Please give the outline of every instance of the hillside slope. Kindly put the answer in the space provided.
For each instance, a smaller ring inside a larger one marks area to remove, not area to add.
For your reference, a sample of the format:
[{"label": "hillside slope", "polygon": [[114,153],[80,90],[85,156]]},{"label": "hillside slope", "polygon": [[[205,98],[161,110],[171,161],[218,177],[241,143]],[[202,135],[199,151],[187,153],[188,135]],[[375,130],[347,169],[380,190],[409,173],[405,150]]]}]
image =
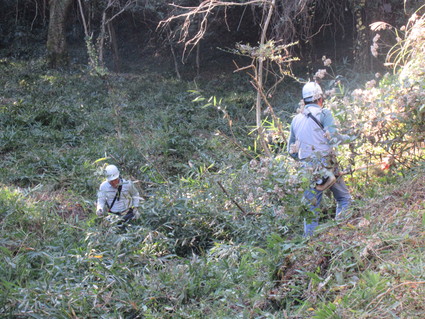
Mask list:
[{"label": "hillside slope", "polygon": [[425,262],[423,257],[425,250],[425,175],[422,169],[412,176],[399,180],[374,198],[365,198],[363,203],[356,208],[353,216],[338,224],[328,223],[319,234],[310,240],[307,246],[292,252],[284,261],[277,272],[276,287],[271,291],[270,300],[275,302],[289,296],[309,301],[304,305],[303,318],[311,313],[314,318],[425,318]]}]

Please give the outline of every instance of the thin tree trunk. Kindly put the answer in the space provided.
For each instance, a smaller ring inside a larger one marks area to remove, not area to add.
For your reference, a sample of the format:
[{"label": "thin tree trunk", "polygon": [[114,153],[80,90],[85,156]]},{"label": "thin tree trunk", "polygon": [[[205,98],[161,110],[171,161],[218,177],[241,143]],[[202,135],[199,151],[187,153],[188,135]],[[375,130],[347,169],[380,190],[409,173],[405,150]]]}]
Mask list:
[{"label": "thin tree trunk", "polygon": [[103,12],[102,17],[101,28],[98,38],[97,48],[98,52],[98,59],[100,66],[104,67],[103,66],[104,53],[103,52],[105,39],[106,29],[106,10],[109,8],[106,8]]},{"label": "thin tree trunk", "polygon": [[[201,38],[198,42],[197,40],[196,49],[196,57],[195,62],[196,60],[196,72],[198,77],[200,73],[200,48]],[[196,20],[198,22],[196,22],[198,27],[196,28],[199,28],[200,23],[201,25],[200,16],[198,16]]]},{"label": "thin tree trunk", "polygon": [[197,76],[199,76],[200,72],[200,41],[199,41],[196,46],[196,68]]},{"label": "thin tree trunk", "polygon": [[66,46],[66,20],[69,9],[71,4],[73,0],[50,0],[49,4],[50,6],[50,14],[48,32],[47,46],[48,58],[48,62],[49,66],[54,68],[63,66],[67,65],[68,61],[68,54]]},{"label": "thin tree trunk", "polygon": [[370,64],[372,61],[370,51],[370,38],[369,40],[370,29],[366,26],[368,26],[368,14],[372,15],[372,11],[368,6],[368,0],[359,0],[358,6],[355,10],[356,34],[356,38],[354,41],[354,57],[353,57],[355,69],[359,71],[366,71],[372,69]]},{"label": "thin tree trunk", "polygon": [[83,24],[85,36],[87,38],[89,38],[90,35],[89,34],[88,28],[86,20],[84,13],[83,7],[81,1],[82,0],[78,0],[78,3],[81,17]]},{"label": "thin tree trunk", "polygon": [[181,79],[181,74],[180,76],[179,70],[178,63],[174,48],[172,40],[171,31],[169,24],[167,27],[167,37],[170,47],[171,52],[173,57],[176,74],[179,80]]},{"label": "thin tree trunk", "polygon": [[114,26],[112,21],[107,25],[108,27],[108,31],[110,36],[110,40],[112,47],[113,51],[114,71],[116,72],[120,72],[121,68],[121,61],[119,55],[119,50],[118,46],[117,39]]},{"label": "thin tree trunk", "polygon": [[[258,60],[258,73],[257,84],[258,82],[256,105],[256,123],[261,145],[267,155],[270,155],[270,152],[266,143],[264,137],[263,127],[261,121],[262,104],[261,102],[262,98],[263,84],[263,62],[264,60],[261,56]],[[267,30],[270,22],[271,18],[275,5],[275,0],[272,0],[270,4],[269,11],[263,26],[262,31],[260,42],[260,47],[263,47],[266,41]]]}]

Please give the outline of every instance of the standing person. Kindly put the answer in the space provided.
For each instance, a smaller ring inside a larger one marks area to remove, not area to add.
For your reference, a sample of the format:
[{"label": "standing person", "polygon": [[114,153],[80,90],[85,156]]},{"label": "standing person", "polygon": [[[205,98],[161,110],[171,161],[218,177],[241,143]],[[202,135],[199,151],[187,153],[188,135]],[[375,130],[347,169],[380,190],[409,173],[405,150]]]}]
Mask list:
[{"label": "standing person", "polygon": [[138,211],[139,201],[140,201],[139,192],[131,181],[120,178],[120,173],[118,169],[115,165],[109,165],[105,168],[104,172],[106,179],[100,186],[97,197],[97,206],[96,213],[99,217],[106,213],[114,214],[123,217],[123,222],[126,222],[134,218],[139,218],[140,215]]},{"label": "standing person", "polygon": [[329,175],[322,178],[325,180],[316,182],[317,185],[304,191],[304,198],[308,201],[309,209],[316,215],[310,223],[304,219],[304,237],[312,236],[316,227],[318,226],[319,212],[319,207],[322,199],[323,191],[329,186],[337,203],[335,220],[341,219],[348,209],[352,200],[351,196],[342,176],[335,177],[333,173],[336,163],[331,140],[343,140],[342,136],[338,133],[335,127],[335,122],[331,112],[323,107],[323,92],[319,84],[315,82],[309,82],[302,88],[302,94],[305,105],[303,112],[296,115],[291,122],[290,134],[288,142],[288,151],[291,156],[302,161],[304,168],[308,168],[317,169],[318,166],[323,168],[318,171],[327,171]]}]

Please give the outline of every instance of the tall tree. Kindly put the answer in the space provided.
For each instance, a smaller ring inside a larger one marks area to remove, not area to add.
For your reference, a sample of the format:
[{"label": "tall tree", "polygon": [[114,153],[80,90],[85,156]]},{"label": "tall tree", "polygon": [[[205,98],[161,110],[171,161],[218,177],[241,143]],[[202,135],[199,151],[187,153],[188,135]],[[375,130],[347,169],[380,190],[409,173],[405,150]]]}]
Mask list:
[{"label": "tall tree", "polygon": [[[165,26],[169,28],[172,21],[180,19],[185,20],[181,26],[180,41],[184,42],[185,48],[198,46],[200,41],[204,36],[207,29],[208,20],[213,14],[214,10],[221,7],[226,9],[231,7],[252,5],[261,7],[262,9],[260,28],[262,29],[258,47],[252,47],[249,45],[237,45],[238,50],[238,54],[249,56],[254,60],[250,65],[237,70],[252,70],[254,74],[249,74],[252,78],[252,83],[257,92],[256,104],[256,125],[260,145],[267,155],[271,155],[265,139],[263,123],[261,115],[264,110],[264,103],[271,112],[271,106],[267,100],[267,94],[264,87],[264,75],[263,70],[268,61],[273,61],[280,65],[281,73],[277,76],[282,79],[287,75],[291,73],[288,69],[284,71],[282,65],[291,61],[288,55],[282,56],[279,53],[291,45],[275,46],[275,40],[268,40],[269,28],[276,5],[276,0],[249,0],[246,2],[238,2],[214,0],[205,0],[196,7],[188,7],[172,5],[184,10],[183,12],[171,16],[160,22],[160,26]],[[193,34],[190,29],[191,25],[199,16],[197,27],[198,31]]]},{"label": "tall tree", "polygon": [[66,45],[66,21],[67,15],[73,0],[50,0],[49,3],[50,10],[47,45],[48,57],[48,64],[52,67],[58,67],[66,65],[68,62],[68,55]]}]

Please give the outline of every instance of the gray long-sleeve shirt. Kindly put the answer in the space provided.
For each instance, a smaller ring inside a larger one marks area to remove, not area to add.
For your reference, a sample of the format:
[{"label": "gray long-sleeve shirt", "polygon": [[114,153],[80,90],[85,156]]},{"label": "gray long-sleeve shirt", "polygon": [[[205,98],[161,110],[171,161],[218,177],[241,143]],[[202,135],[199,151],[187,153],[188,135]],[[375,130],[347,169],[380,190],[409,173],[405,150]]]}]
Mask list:
[{"label": "gray long-sleeve shirt", "polygon": [[330,144],[329,140],[324,131],[313,119],[306,116],[310,112],[323,125],[324,129],[330,133],[331,135],[336,134],[335,122],[331,112],[326,109],[322,109],[318,104],[307,104],[305,107],[304,112],[296,115],[292,120],[288,142],[288,152],[291,153],[290,149],[290,145],[295,143],[297,141],[299,142],[298,159],[304,159],[310,157],[314,154],[320,153],[322,155],[326,155],[330,153],[332,149],[332,145]]},{"label": "gray long-sleeve shirt", "polygon": [[[132,207],[138,207],[140,199],[138,191],[132,182],[127,180],[121,179],[119,184],[123,186],[122,187],[120,195],[115,201],[110,211],[114,213],[119,213],[123,212]],[[104,212],[106,204],[110,207],[118,190],[119,189],[112,187],[107,180],[100,185],[97,197],[97,210],[102,209]]]}]

